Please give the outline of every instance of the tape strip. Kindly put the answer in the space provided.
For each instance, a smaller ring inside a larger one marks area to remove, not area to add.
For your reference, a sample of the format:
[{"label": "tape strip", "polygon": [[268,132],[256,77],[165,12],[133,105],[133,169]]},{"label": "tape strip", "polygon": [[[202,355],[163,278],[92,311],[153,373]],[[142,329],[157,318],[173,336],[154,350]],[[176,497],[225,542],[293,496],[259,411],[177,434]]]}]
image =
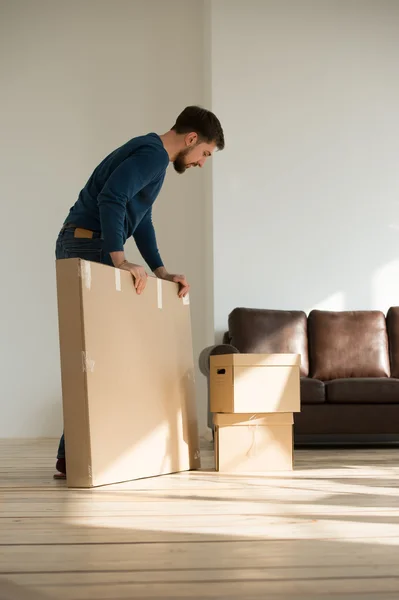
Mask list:
[{"label": "tape strip", "polygon": [[82,366],[83,372],[94,372],[95,362],[94,360],[89,358],[88,353],[84,351],[82,351]]},{"label": "tape strip", "polygon": [[188,370],[186,376],[188,381],[195,383],[195,373],[194,369],[190,369],[192,370]]},{"label": "tape strip", "polygon": [[89,291],[91,288],[91,283],[92,279],[91,272],[91,267],[90,262],[85,260],[81,260],[81,269],[80,273],[83,281],[84,281],[85,286]]},{"label": "tape strip", "polygon": [[115,269],[115,281],[116,291],[121,291],[121,273],[119,269]]},{"label": "tape strip", "polygon": [[183,305],[190,305],[190,298],[188,293],[184,298],[183,296]]},{"label": "tape strip", "polygon": [[157,294],[158,308],[161,309],[162,309],[162,280],[158,279],[157,280]]},{"label": "tape strip", "polygon": [[252,456],[256,456],[257,454],[258,448],[257,437],[258,425],[252,425],[248,427],[250,432],[252,436],[252,440],[251,445],[247,453],[247,456],[251,457]]}]

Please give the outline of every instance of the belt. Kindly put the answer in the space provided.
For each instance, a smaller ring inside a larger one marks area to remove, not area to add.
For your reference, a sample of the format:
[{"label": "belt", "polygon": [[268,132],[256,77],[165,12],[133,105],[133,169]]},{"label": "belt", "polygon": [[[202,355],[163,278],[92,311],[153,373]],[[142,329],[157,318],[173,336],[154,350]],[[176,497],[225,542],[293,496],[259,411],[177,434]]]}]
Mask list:
[{"label": "belt", "polygon": [[86,239],[101,238],[101,232],[89,230],[84,228],[81,228],[71,223],[67,223],[62,226],[61,232],[68,230],[74,230],[74,238]]}]

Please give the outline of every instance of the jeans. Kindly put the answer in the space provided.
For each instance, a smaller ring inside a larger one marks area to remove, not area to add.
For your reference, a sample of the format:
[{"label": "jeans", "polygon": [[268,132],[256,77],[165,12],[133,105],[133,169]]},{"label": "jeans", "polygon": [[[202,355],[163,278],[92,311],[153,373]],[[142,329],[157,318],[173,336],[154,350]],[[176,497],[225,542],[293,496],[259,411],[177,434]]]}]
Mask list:
[{"label": "jeans", "polygon": [[[79,258],[93,262],[97,262],[113,266],[112,260],[109,253],[104,253],[103,248],[103,241],[99,232],[94,232],[92,239],[78,238],[74,238],[74,229],[73,227],[61,230],[56,243],[56,259]],[[57,455],[57,459],[65,458],[65,444],[64,435],[63,433],[59,443]]]}]

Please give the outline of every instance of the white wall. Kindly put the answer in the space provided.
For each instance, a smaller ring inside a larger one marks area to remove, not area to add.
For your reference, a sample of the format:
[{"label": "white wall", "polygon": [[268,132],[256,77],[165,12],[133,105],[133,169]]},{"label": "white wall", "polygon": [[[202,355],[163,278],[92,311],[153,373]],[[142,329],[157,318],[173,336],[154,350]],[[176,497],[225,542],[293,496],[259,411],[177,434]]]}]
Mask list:
[{"label": "white wall", "polygon": [[399,4],[396,0],[212,0],[212,106],[224,124],[227,142],[226,150],[216,157],[214,167],[214,281],[215,325],[218,333],[225,328],[228,314],[235,306],[308,309],[315,307],[330,309],[386,309],[399,301]]},{"label": "white wall", "polygon": [[[182,107],[193,102],[211,105],[225,128],[227,150],[215,156],[213,170],[193,171],[181,177],[170,171],[154,213],[161,251],[170,270],[185,271],[193,284],[192,306],[195,355],[212,340],[214,322],[218,333],[225,329],[228,312],[237,305],[279,308],[385,308],[399,302],[399,35],[399,4],[394,0],[204,0],[114,0],[77,0],[66,3],[41,0],[1,0],[0,7],[1,132],[2,232],[0,237],[2,274],[0,359],[0,437],[58,435],[62,425],[54,268],[54,243],[60,225],[94,167],[105,154],[137,133],[167,130]],[[206,425],[205,380],[198,376],[200,430]],[[133,244],[128,244],[131,259],[138,259]]]},{"label": "white wall", "polygon": [[[195,0],[113,0],[76,0],[63,3],[43,0],[3,0],[0,7],[1,107],[0,111],[2,206],[1,256],[2,288],[0,311],[1,317],[0,437],[51,436],[60,434],[62,425],[54,260],[54,246],[58,231],[68,211],[91,172],[103,156],[131,137],[150,131],[165,132],[172,124],[179,111],[189,103],[203,103],[202,3]],[[194,171],[179,177],[171,168],[156,206],[155,219],[160,248],[167,266],[173,271],[185,271],[193,286],[192,301],[194,347],[196,355],[206,343],[203,306],[205,299],[203,244],[205,239],[204,182],[203,173]],[[205,423],[204,380],[199,377],[201,428]],[[135,258],[134,245],[130,245],[131,258]]]}]

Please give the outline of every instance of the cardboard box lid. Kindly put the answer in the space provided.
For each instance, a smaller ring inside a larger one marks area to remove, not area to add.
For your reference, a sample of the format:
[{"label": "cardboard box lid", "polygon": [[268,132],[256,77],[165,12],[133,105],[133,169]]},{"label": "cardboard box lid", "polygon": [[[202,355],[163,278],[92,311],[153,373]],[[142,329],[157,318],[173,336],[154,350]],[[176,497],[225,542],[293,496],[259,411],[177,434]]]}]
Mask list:
[{"label": "cardboard box lid", "polygon": [[234,366],[238,367],[253,366],[296,366],[300,367],[301,363],[301,354],[282,354],[228,354],[211,356],[210,359],[211,367],[229,367]]},{"label": "cardboard box lid", "polygon": [[293,425],[294,421],[293,417],[293,413],[257,413],[253,414],[249,413],[243,414],[215,413],[213,416],[213,424],[216,426],[244,426],[267,425]]}]

